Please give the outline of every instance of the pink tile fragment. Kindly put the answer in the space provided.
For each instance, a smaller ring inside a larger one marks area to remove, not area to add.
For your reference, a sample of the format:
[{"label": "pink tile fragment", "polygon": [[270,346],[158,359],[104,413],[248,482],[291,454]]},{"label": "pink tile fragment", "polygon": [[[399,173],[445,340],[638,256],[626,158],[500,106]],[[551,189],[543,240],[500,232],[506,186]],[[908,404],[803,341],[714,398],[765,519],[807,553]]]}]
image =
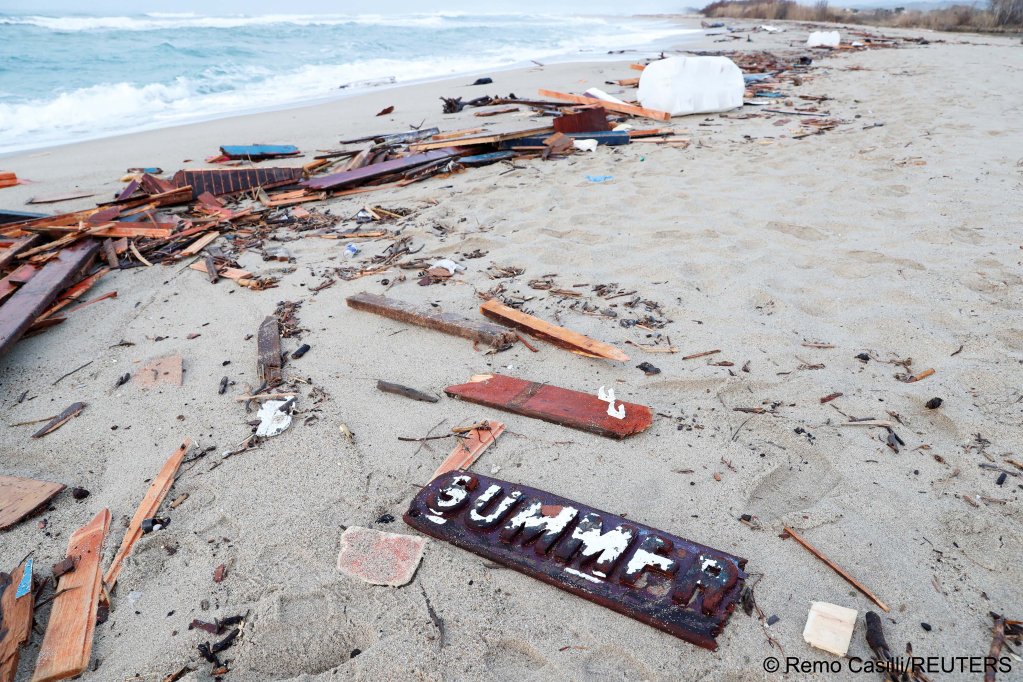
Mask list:
[{"label": "pink tile fragment", "polygon": [[404,585],[411,581],[421,560],[427,539],[419,537],[378,531],[353,525],[343,532],[337,566],[340,571],[371,584],[396,587]]}]

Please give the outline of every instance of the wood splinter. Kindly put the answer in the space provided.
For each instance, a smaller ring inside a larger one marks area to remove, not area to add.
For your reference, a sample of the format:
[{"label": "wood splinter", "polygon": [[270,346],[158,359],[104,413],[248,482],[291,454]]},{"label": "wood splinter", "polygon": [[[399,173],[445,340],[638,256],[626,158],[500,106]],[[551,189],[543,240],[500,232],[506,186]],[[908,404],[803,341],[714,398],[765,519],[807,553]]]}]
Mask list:
[{"label": "wood splinter", "polygon": [[384,392],[403,396],[415,400],[424,402],[435,403],[439,401],[439,397],[408,387],[399,384],[378,380],[377,385],[378,390]]},{"label": "wood splinter", "polygon": [[889,607],[864,586],[843,569],[836,564],[789,527],[785,525],[784,529],[786,533],[828,566],[887,613],[890,610]]},{"label": "wood splinter", "polygon": [[504,305],[495,299],[491,299],[482,305],[480,309],[482,314],[501,323],[524,331],[536,337],[575,353],[586,356],[621,361],[629,361],[629,356],[615,347],[562,327],[547,322],[536,317]]}]

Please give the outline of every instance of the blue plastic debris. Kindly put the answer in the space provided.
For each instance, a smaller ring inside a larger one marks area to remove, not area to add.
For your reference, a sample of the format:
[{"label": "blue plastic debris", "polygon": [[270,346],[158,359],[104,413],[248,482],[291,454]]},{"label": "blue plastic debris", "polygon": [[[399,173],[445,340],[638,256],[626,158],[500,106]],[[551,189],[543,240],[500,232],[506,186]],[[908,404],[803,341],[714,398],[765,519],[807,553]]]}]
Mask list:
[{"label": "blue plastic debris", "polygon": [[16,591],[15,596],[16,599],[26,595],[31,591],[32,576],[33,562],[33,558],[29,558],[26,562],[23,574]]},{"label": "blue plastic debris", "polygon": [[613,176],[608,175],[598,176],[590,175],[586,175],[587,180],[594,183],[601,183],[613,180]]}]

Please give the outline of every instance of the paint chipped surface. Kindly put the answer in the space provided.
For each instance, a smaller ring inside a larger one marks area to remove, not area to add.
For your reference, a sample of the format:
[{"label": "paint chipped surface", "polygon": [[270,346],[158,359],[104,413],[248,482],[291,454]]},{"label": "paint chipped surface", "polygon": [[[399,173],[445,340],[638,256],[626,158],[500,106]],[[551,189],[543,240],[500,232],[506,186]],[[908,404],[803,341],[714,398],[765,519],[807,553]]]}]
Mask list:
[{"label": "paint chipped surface", "polygon": [[596,583],[600,583],[602,581],[600,579],[592,575],[587,574],[575,569],[569,567],[564,569],[565,572],[585,579],[592,582]]},{"label": "paint chipped surface", "polygon": [[341,537],[341,544],[337,565],[341,572],[371,584],[396,587],[404,585],[411,581],[422,558],[426,542],[425,538],[393,533],[388,533],[356,526],[352,526],[345,530]]}]

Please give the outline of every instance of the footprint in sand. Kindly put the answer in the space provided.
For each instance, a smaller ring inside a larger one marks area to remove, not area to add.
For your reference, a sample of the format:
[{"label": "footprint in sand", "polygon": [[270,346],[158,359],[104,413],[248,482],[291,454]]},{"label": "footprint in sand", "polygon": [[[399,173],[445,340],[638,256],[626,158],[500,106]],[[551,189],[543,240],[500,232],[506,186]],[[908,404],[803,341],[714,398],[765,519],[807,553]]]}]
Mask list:
[{"label": "footprint in sand", "polygon": [[487,651],[484,656],[484,662],[487,670],[500,679],[529,679],[532,674],[547,664],[546,659],[528,643],[522,640],[514,639],[505,639],[487,647]]},{"label": "footprint in sand", "polygon": [[766,228],[779,232],[807,241],[818,241],[826,239],[827,235],[817,228],[789,223],[775,221],[767,222]]},{"label": "footprint in sand", "polygon": [[842,480],[838,472],[810,448],[804,446],[794,450],[790,446],[789,451],[797,464],[785,464],[777,467],[760,479],[749,495],[748,509],[763,521],[771,521],[792,512],[809,509],[827,496]]}]

